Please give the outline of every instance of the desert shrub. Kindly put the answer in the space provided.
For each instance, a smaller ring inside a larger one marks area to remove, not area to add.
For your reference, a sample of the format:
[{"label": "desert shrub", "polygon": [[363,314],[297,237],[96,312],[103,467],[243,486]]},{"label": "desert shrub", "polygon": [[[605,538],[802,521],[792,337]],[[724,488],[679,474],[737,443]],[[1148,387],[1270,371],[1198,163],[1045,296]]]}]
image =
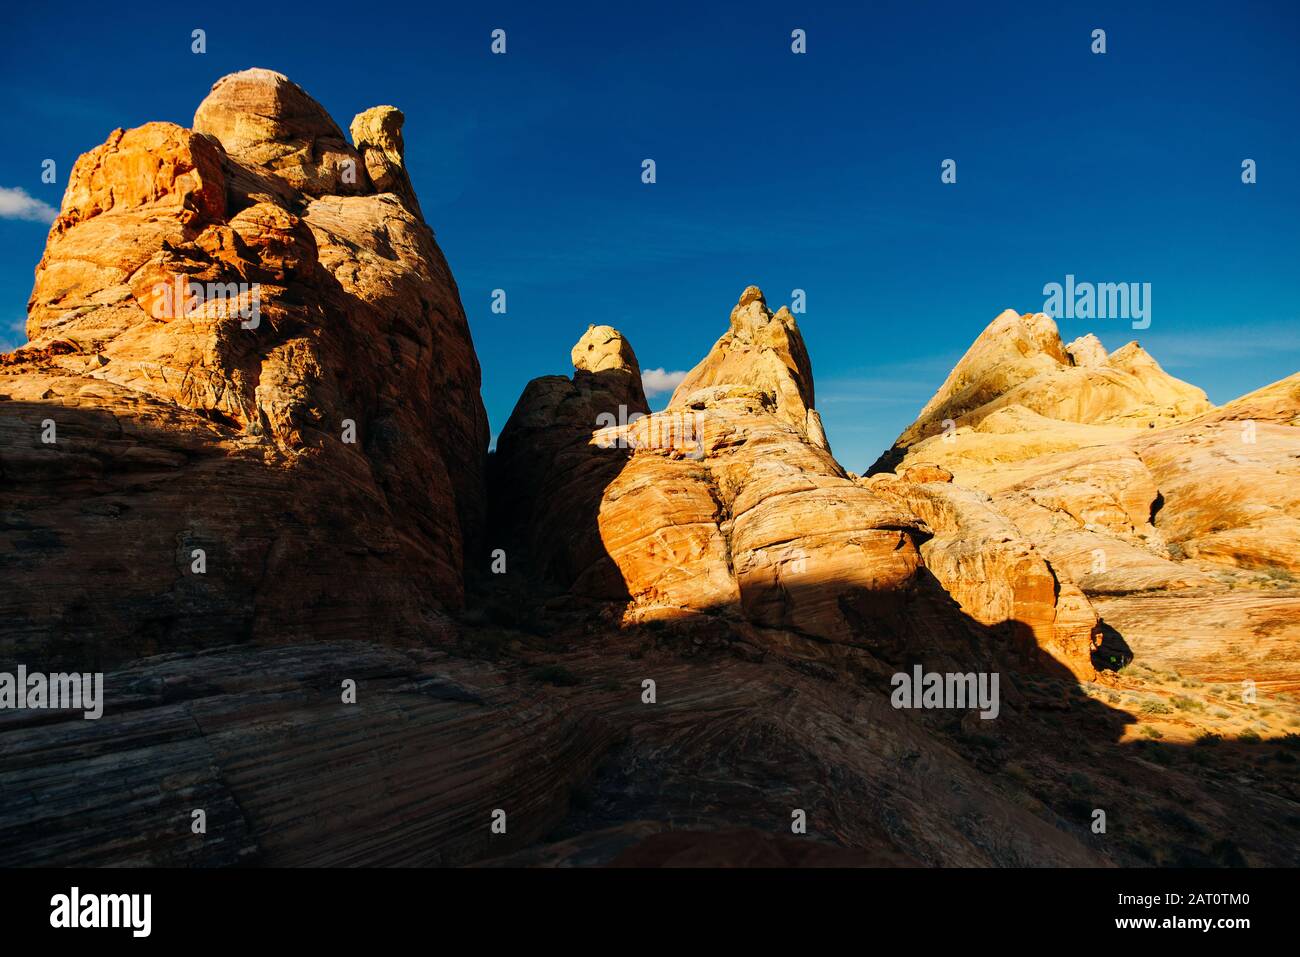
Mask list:
[{"label": "desert shrub", "polygon": [[1070,772],[1067,780],[1071,788],[1079,790],[1088,790],[1092,788],[1092,782],[1086,775],[1078,771]]}]

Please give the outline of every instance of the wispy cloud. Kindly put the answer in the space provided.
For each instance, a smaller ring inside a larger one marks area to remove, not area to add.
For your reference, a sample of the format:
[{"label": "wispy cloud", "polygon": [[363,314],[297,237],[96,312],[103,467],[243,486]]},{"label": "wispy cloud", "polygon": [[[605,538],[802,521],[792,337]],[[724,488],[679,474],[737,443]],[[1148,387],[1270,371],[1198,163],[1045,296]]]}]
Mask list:
[{"label": "wispy cloud", "polygon": [[843,394],[817,395],[817,406],[836,405],[864,405],[881,406],[910,405],[919,408],[928,397],[922,391],[914,391],[910,393],[900,393],[865,391],[858,394]]},{"label": "wispy cloud", "polygon": [[1243,321],[1229,329],[1211,330],[1205,332],[1183,331],[1176,333],[1146,333],[1139,339],[1144,349],[1164,367],[1174,369],[1216,365],[1224,360],[1252,358],[1256,356],[1300,353],[1300,319],[1288,320]]},{"label": "wispy cloud", "polygon": [[836,404],[885,406],[902,405],[914,405],[918,409],[934,394],[960,356],[956,352],[899,360],[860,370],[855,373],[828,377],[816,382],[816,400],[819,407]]},{"label": "wispy cloud", "polygon": [[687,372],[683,371],[666,372],[664,368],[659,368],[642,371],[642,382],[645,393],[649,397],[673,391],[686,378]]},{"label": "wispy cloud", "polygon": [[48,204],[27,194],[22,188],[0,187],[0,218],[50,223],[57,217],[58,211]]},{"label": "wispy cloud", "polygon": [[0,352],[10,352],[27,342],[26,329],[26,317],[25,315],[8,323],[0,324]]}]

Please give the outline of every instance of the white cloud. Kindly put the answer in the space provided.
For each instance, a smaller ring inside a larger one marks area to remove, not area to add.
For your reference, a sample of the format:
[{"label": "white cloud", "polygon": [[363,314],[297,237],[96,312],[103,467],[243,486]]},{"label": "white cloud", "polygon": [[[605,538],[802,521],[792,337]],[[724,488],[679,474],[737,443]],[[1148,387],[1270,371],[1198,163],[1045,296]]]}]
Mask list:
[{"label": "white cloud", "polygon": [[36,222],[51,223],[57,217],[58,211],[48,204],[27,194],[22,188],[0,187],[0,218],[24,220]]},{"label": "white cloud", "polygon": [[685,378],[688,372],[682,371],[666,372],[663,367],[643,371],[642,376],[643,389],[648,397],[673,391]]},{"label": "white cloud", "polygon": [[[1300,339],[1296,338],[1297,320],[1247,320],[1235,325],[1230,329],[1184,330],[1174,333],[1143,333],[1138,340],[1144,349],[1167,369],[1215,367],[1225,360],[1251,358],[1262,355],[1294,354],[1300,350]],[[1116,337],[1116,341],[1128,341],[1129,335]]]},{"label": "white cloud", "polygon": [[0,353],[10,352],[27,342],[26,329],[26,316],[24,315],[8,324],[0,324]]}]

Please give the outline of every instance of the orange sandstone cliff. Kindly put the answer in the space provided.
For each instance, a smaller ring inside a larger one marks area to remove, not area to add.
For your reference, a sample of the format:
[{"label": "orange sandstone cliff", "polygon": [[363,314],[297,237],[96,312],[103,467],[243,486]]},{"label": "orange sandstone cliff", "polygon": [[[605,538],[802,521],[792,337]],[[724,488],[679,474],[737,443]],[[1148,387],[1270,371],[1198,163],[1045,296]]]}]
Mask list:
[{"label": "orange sandstone cliff", "polygon": [[[25,346],[0,358],[1,665],[107,671],[102,720],[42,712],[0,712],[0,830],[0,865],[779,864],[1006,866],[1293,863],[1297,850],[1295,774],[1283,758],[1297,677],[1296,377],[1217,408],[1132,343],[1110,356],[1093,336],[1065,344],[1047,316],[998,316],[870,475],[857,477],[837,463],[816,407],[812,362],[793,314],[746,287],[716,343],[659,412],[648,407],[633,346],[611,326],[590,326],[571,351],[573,371],[528,383],[489,460],[478,365],[453,277],[420,210],[403,154],[401,111],[381,105],[356,116],[347,135],[299,86],[265,69],[220,79],[187,129],[162,122],[115,133],[77,162],[35,278]],[[1000,678],[996,718],[971,708],[901,710],[891,700],[891,678],[917,669]],[[193,807],[209,814],[205,840],[188,831]],[[488,831],[493,809],[509,809],[508,835]],[[1110,833],[1092,830],[1094,808],[1112,809]]]}]

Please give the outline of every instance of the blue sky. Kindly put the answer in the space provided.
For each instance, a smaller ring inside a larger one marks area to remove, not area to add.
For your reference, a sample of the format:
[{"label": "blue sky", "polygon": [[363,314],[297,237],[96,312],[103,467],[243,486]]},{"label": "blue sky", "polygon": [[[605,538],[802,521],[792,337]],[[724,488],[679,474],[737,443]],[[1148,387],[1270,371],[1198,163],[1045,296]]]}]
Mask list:
[{"label": "blue sky", "polygon": [[[341,4],[192,7],[73,3],[0,12],[5,48],[0,80],[8,110],[0,185],[57,208],[72,162],[115,129],[158,119],[186,124],[216,78],[253,65],[283,71],[324,104],[344,129],[360,109],[389,102],[406,112],[407,161],[425,213],[455,273],[474,333],[494,435],[530,377],[569,372],[568,350],[590,322],[614,324],[631,339],[644,369],[688,370],[709,350],[743,287],[758,283],[774,308],[801,287],[809,306],[800,320],[816,372],[818,402],[836,455],[847,468],[863,471],[913,417],[977,333],[1002,309],[1041,310],[1046,282],[1151,282],[1152,327],[1136,333],[1125,320],[1062,320],[1066,339],[1093,330],[1111,350],[1136,337],[1167,368],[1222,402],[1300,369],[1300,3],[954,3],[912,0],[879,3],[611,4]],[[16,219],[12,195],[0,208],[0,348],[16,345],[47,223]],[[508,54],[491,56],[489,33],[506,29]],[[40,183],[42,159],[57,160],[58,184]],[[807,55],[790,53],[792,29],[807,30]],[[492,289],[507,290],[508,314],[490,312]],[[1107,30],[1107,54],[1090,53],[1092,29]],[[192,29],[206,29],[208,53],[190,53]],[[1242,159],[1258,162],[1258,183],[1241,184]],[[957,184],[940,183],[940,163],[957,160]],[[641,183],[642,159],[657,161],[657,183]]]}]

